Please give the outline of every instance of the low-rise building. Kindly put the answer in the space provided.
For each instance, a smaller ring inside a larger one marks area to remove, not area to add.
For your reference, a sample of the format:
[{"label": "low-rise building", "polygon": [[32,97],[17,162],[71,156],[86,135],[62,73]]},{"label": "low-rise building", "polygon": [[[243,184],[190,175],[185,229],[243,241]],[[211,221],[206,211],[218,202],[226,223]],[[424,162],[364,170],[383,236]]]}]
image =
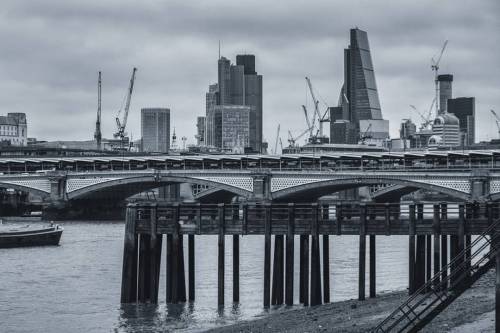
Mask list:
[{"label": "low-rise building", "polygon": [[7,116],[0,116],[0,142],[5,145],[18,146],[27,146],[27,128],[26,113],[8,113]]}]

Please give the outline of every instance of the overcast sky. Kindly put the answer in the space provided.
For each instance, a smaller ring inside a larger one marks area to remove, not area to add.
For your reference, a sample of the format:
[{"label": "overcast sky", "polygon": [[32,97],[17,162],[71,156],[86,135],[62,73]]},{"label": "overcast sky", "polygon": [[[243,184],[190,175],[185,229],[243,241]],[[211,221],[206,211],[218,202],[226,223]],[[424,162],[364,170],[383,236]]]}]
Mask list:
[{"label": "overcast sky", "polygon": [[391,136],[397,136],[401,118],[420,119],[416,113],[411,114],[410,103],[423,111],[429,108],[434,92],[433,74],[430,67],[430,58],[439,52],[444,40],[450,40],[442,60],[440,72],[454,74],[453,96],[476,96],[477,138],[484,140],[498,137],[497,130],[489,109],[500,109],[500,0],[444,1],[427,0],[413,1],[390,0],[386,1],[275,1],[263,0],[241,1],[181,1],[67,0],[41,1],[3,0],[0,9],[0,97],[3,113],[24,111],[27,115],[29,136],[49,140],[92,139],[95,126],[97,95],[97,71],[103,71],[103,137],[111,137],[115,127],[114,118],[123,100],[133,65],[138,67],[135,89],[132,99],[128,129],[135,139],[140,138],[140,108],[145,107],[168,107],[179,138],[185,135],[194,144],[196,116],[205,114],[205,95],[208,85],[217,81],[218,40],[222,41],[222,54],[234,62],[237,53],[256,54],[256,70],[263,75],[264,93],[264,138],[274,145],[277,125],[281,122],[281,137],[286,145],[287,130],[297,133],[306,128],[300,105],[307,104],[305,76],[309,76],[317,92],[327,104],[336,105],[343,79],[343,50],[349,44],[349,28],[357,27],[368,32],[383,116],[390,121]]}]

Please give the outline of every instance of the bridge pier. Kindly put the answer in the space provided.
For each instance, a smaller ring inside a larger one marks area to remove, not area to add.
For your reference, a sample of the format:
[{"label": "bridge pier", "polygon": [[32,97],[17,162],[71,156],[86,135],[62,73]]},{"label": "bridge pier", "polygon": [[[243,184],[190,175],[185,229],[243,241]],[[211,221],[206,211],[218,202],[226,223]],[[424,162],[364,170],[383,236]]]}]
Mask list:
[{"label": "bridge pier", "polygon": [[294,222],[295,218],[294,215],[294,207],[293,203],[288,203],[288,221],[286,239],[286,253],[285,276],[285,304],[289,306],[293,305],[294,267]]},{"label": "bridge pier", "polygon": [[366,267],[366,205],[361,203],[360,208],[360,215],[359,248],[359,252],[358,287],[358,300],[365,300],[365,289]]},{"label": "bridge pier", "polygon": [[284,242],[283,235],[274,235],[274,251],[273,274],[272,282],[271,303],[273,305],[283,305],[284,270],[283,272],[284,258]]},{"label": "bridge pier", "polygon": [[303,306],[309,306],[309,235],[300,235],[300,264],[299,291],[299,301],[305,305]]}]

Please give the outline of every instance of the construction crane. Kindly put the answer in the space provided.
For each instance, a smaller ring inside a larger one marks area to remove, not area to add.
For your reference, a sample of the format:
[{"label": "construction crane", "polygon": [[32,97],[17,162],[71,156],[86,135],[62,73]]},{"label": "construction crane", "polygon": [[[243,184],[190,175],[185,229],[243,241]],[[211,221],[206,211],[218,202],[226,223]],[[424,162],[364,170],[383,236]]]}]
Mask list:
[{"label": "construction crane", "polygon": [[438,115],[440,106],[438,102],[439,100],[439,94],[438,77],[439,65],[442,58],[444,52],[448,43],[447,39],[444,43],[440,53],[436,61],[433,56],[431,59],[431,68],[434,72],[435,82],[435,93],[436,103],[435,101],[436,116]]},{"label": "construction crane", "polygon": [[500,138],[500,118],[497,114],[492,108],[491,110],[490,110],[493,115],[495,118],[496,123],[498,130],[499,136]]},{"label": "construction crane", "polygon": [[94,139],[96,140],[97,149],[101,151],[101,141],[102,137],[101,132],[101,71],[99,71],[98,74],[98,96],[97,115],[96,126],[94,135]]},{"label": "construction crane", "polygon": [[313,126],[312,126],[308,116],[308,112],[306,106],[304,105],[302,105],[302,109],[303,109],[306,121],[306,123],[310,133],[310,137],[314,136],[313,135]]},{"label": "construction crane", "polygon": [[[114,135],[115,138],[120,138],[123,144],[124,138],[126,135],[125,130],[127,122],[129,111],[131,99],[137,68],[134,67],[132,73],[129,86],[124,108],[119,110],[117,115],[115,119],[117,126],[117,131]],[[120,120],[120,116],[123,110],[123,118],[124,119]]]},{"label": "construction crane", "polygon": [[283,145],[281,137],[279,137],[279,143],[280,145],[281,151],[283,154]]},{"label": "construction crane", "polygon": [[279,139],[280,129],[280,124],[278,124],[276,138],[274,148],[273,154],[277,154],[277,149],[278,141],[280,138]]},{"label": "construction crane", "polygon": [[362,145],[364,145],[366,143],[366,139],[368,139],[372,137],[371,135],[368,135],[368,133],[371,129],[372,125],[372,123],[369,123],[369,124],[365,131],[361,134],[360,139]]},{"label": "construction crane", "polygon": [[420,126],[419,130],[427,129],[428,127],[432,122],[432,110],[436,99],[434,98],[428,111],[426,115],[422,114],[414,105],[410,105],[411,108],[417,112],[422,119],[423,121]]},{"label": "construction crane", "polygon": [[307,129],[297,136],[295,137],[294,137],[289,129],[288,134],[288,138],[289,146],[291,147],[295,147],[295,143],[306,134],[308,133],[310,129],[309,128]]},{"label": "construction crane", "polygon": [[319,101],[315,97],[311,81],[308,77],[305,77],[306,80],[313,100],[315,110],[312,119],[312,124],[311,122],[312,129],[314,129],[316,117],[318,118],[318,122],[320,123],[320,126],[319,133],[321,137],[323,133],[320,119],[322,118],[318,107],[319,105]]}]

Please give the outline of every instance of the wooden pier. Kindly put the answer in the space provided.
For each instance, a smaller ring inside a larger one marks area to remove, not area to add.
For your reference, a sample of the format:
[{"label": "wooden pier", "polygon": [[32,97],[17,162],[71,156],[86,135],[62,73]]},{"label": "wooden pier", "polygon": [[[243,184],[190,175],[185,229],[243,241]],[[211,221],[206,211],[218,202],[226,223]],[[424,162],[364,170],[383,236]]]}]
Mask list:
[{"label": "wooden pier", "polygon": [[[177,204],[156,202],[128,204],[126,216],[121,303],[142,302],[156,303],[158,299],[160,268],[163,235],[166,234],[166,300],[169,304],[195,300],[195,235],[215,235],[218,240],[218,306],[224,305],[225,255],[225,235],[232,235],[233,251],[232,302],[239,303],[239,235],[262,235],[264,244],[264,268],[263,306],[286,304],[293,305],[294,281],[294,261],[299,260],[299,302],[305,305],[316,305],[330,302],[330,262],[329,257],[330,235],[359,235],[358,290],[358,300],[365,300],[365,292],[367,237],[369,262],[368,273],[368,297],[376,297],[376,236],[407,235],[409,240],[409,251],[408,256],[409,274],[408,285],[410,294],[418,290],[470,243],[472,235],[479,235],[488,228],[492,221],[500,216],[500,207],[496,203],[430,204],[357,204],[353,205],[252,203],[238,204]],[[299,235],[299,258],[294,258],[295,235]],[[183,242],[186,235],[188,243],[187,250],[187,266],[185,262]],[[271,243],[274,238],[274,254],[271,258]],[[188,293],[186,287],[185,265],[187,269]],[[443,282],[448,271],[443,271]],[[319,238],[324,237],[321,248]]]}]

